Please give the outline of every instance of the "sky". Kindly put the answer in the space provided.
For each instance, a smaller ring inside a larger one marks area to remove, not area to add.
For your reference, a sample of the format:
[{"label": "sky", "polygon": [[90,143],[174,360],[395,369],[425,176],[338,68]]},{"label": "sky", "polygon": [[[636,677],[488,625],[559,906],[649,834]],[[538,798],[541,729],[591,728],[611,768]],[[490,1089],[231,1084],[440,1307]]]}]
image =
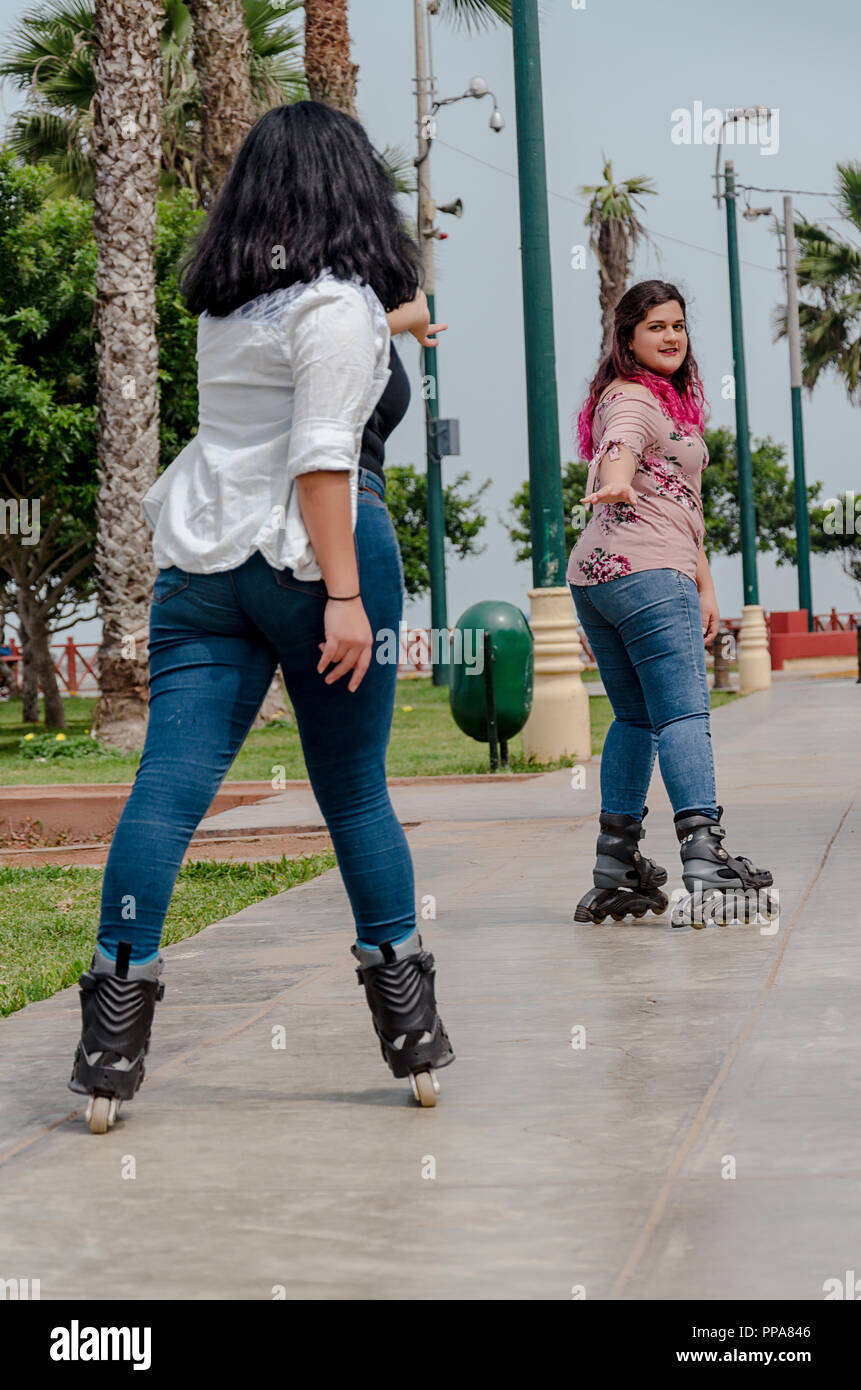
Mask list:
[{"label": "sky", "polygon": [[[719,6],[662,0],[542,0],[540,24],[561,457],[575,457],[570,425],[597,362],[600,334],[597,267],[590,253],[578,268],[573,249],[588,242],[581,185],[599,183],[605,154],[617,178],[648,175],[657,189],[641,213],[651,241],[637,256],[633,279],[660,278],[677,284],[687,299],[690,334],[712,410],[711,425],[735,427],[733,401],[722,397],[722,383],[732,372],[725,215],[714,203],[714,144],[679,141],[680,112],[766,105],[777,113],[761,145],[738,145],[733,151],[737,182],[794,192],[795,211],[847,235],[833,202],[837,163],[861,158],[857,58],[861,43],[861,8],[847,0],[724,0]],[[467,471],[475,484],[489,478],[482,555],[447,562],[449,622],[480,598],[507,599],[528,611],[531,565],[516,562],[505,527],[512,497],[528,474],[523,325],[512,45],[509,29],[456,30],[438,16],[432,20],[432,49],[438,97],[458,96],[479,73],[495,93],[506,124],[501,134],[490,130],[491,100],[466,100],[441,109],[431,157],[432,189],[438,204],[462,197],[464,216],[437,218],[448,239],[436,243],[437,316],[450,324],[438,351],[440,414],[460,420],[461,455],[443,461],[446,479]],[[784,444],[792,467],[788,343],[774,338],[773,313],[786,298],[772,218],[738,219],[750,422],[753,439],[768,436]],[[357,110],[375,145],[415,151],[413,0],[350,0],[353,59],[359,65]],[[803,398],[807,480],[823,482],[823,499],[859,485],[859,416],[833,376]],[[407,336],[397,340],[414,389],[409,413],[388,442],[387,463],[424,465],[424,436],[418,344]],[[861,592],[832,558],[812,559],[814,610],[861,610]],[[796,570],[758,557],[760,600],[766,609],[794,609],[798,603]],[[716,556],[711,564],[722,614],[741,615],[741,558]],[[5,33],[34,3],[0,0],[0,29]],[[755,192],[748,198],[782,216],[783,192]],[[406,617],[416,625],[430,622],[427,599],[409,604]],[[20,104],[15,92],[5,88],[3,114]],[[91,624],[74,635],[93,641]]]}]

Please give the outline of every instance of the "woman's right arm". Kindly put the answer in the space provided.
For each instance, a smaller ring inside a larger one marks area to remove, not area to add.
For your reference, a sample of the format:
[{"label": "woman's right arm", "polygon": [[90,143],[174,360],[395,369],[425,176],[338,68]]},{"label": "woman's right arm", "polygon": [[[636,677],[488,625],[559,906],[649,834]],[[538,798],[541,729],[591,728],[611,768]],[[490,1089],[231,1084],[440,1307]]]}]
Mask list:
[{"label": "woman's right arm", "polygon": [[633,390],[622,390],[602,406],[601,436],[594,458],[598,462],[597,479],[598,485],[581,500],[594,505],[623,502],[633,506],[637,506],[638,494],[631,484],[651,433],[650,414],[654,407],[646,397]]}]

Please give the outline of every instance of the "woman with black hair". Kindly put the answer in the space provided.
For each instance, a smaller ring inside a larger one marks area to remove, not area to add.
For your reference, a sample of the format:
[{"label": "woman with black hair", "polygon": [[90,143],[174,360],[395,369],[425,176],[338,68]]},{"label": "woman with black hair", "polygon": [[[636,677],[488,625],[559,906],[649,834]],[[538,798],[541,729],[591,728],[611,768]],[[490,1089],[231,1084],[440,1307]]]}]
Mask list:
[{"label": "woman with black hair", "polygon": [[150,720],[135,783],[115,832],[103,882],[100,923],[92,966],[80,979],[84,1031],[75,1058],[71,1089],[89,1094],[88,1119],[102,1133],[141,1084],[156,1000],[163,995],[159,946],[163,924],[185,849],[249,732],[279,663],[296,717],[310,780],[330,833],[356,924],[355,955],[384,1058],[397,1077],[408,1077],[421,1105],[434,1105],[438,1089],[433,1068],[449,1065],[454,1056],[435,1005],[433,961],[416,929],[413,870],[409,848],[388,796],[385,766],[398,666],[374,659],[374,636],[399,631],[404,578],[395,534],[384,500],[382,442],[406,409],[405,378],[390,336],[409,329],[425,346],[435,344],[420,280],[418,250],[404,231],[392,182],[357,121],[323,104],[306,101],[268,111],[244,142],[180,280],[188,307],[198,314],[199,431],[142,499],[158,569],[150,612]]},{"label": "woman with black hair", "polygon": [[578,904],[574,919],[586,923],[663,912],[669,902],[662,890],[668,873],[638,851],[655,755],[674,810],[687,898],[674,906],[673,926],[771,916],[771,873],[723,849],[722,807],[717,806],[704,646],[710,646],[718,632],[718,606],[705,552],[700,482],[709,457],[703,440],[705,396],[688,337],[685,300],[673,284],[648,280],[630,288],[616,307],[613,344],[594,376],[577,424],[581,456],[590,461],[585,502],[594,510],[571,554],[567,575],[579,619],[593,651],[615,716],[606,738],[601,761],[601,814],[593,886]]}]

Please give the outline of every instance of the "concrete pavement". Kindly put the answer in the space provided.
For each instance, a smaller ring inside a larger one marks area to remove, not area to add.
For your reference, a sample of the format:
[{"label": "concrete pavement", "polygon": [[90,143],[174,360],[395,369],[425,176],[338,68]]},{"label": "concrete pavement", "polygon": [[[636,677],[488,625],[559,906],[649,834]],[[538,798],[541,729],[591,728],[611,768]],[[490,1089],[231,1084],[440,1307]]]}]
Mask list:
[{"label": "concrete pavement", "polygon": [[[857,1024],[861,956],[857,879],[861,838],[858,745],[861,693],[852,681],[786,681],[714,712],[712,726],[729,847],[773,868],[782,906],[776,933],[748,927],[672,931],[667,918],[598,927],[572,924],[573,905],[592,880],[599,762],[585,764],[585,787],[573,788],[570,770],[499,783],[397,787],[393,796],[416,858],[417,900],[437,915],[422,927],[437,957],[440,1006],[457,1054],[436,1110],[422,1111],[382,1064],[349,954],[349,914],[338,871],[245,910],[165,952],[167,993],[156,1014],[150,1075],[109,1136],[91,1136],[65,1086],[79,1026],[75,989],[0,1021],[0,1278],[40,1278],[42,1298],[270,1299],[280,1285],[289,1299],[448,1299],[636,1299],[823,1298],[823,1283],[859,1266],[861,1045]],[[308,792],[291,792],[217,816],[308,828],[318,813]],[[645,847],[680,882],[670,808],[656,773]]]}]

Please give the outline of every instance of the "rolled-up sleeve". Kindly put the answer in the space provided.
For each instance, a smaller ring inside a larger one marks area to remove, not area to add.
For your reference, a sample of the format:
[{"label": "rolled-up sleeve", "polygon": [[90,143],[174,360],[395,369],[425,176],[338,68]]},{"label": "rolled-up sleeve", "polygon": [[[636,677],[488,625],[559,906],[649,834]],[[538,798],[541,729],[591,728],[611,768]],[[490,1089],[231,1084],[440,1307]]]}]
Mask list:
[{"label": "rolled-up sleeve", "polygon": [[285,332],[285,347],[291,363],[294,393],[287,462],[288,479],[317,470],[352,470],[357,464],[367,400],[375,373],[375,331],[368,305],[360,292],[350,287],[322,288],[306,296],[289,317]]}]

